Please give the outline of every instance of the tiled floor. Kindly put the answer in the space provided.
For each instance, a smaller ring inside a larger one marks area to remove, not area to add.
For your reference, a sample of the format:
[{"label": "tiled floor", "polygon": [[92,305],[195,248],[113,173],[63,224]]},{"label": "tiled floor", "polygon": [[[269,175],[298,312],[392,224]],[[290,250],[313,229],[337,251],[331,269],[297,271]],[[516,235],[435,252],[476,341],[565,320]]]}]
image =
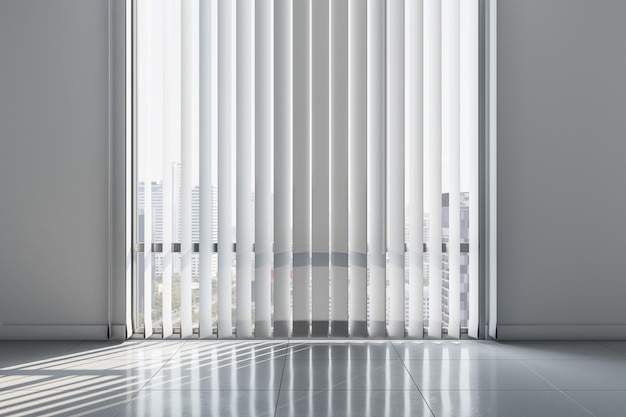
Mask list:
[{"label": "tiled floor", "polygon": [[182,341],[133,340],[123,343],[97,342],[0,342],[0,416],[164,416],[238,416],[316,416],[369,416],[532,417],[586,416],[609,417],[626,416],[626,342],[520,342],[500,343],[480,341],[324,341],[310,340],[268,341]]}]

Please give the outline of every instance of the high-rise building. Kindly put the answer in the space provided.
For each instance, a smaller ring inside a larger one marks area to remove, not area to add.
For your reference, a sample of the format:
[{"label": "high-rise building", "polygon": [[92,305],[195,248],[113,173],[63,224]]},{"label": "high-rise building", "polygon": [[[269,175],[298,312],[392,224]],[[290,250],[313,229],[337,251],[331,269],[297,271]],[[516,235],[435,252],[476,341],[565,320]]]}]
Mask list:
[{"label": "high-rise building", "polygon": [[[469,316],[469,305],[468,301],[469,283],[469,253],[460,253],[460,311],[461,327],[467,327]],[[443,306],[442,319],[444,327],[448,325],[449,321],[449,286],[450,282],[449,269],[449,253],[442,253],[442,302]],[[460,198],[460,243],[469,243],[469,192],[462,192]],[[442,196],[442,242],[448,243],[450,238],[449,223],[449,194],[445,192]]]}]

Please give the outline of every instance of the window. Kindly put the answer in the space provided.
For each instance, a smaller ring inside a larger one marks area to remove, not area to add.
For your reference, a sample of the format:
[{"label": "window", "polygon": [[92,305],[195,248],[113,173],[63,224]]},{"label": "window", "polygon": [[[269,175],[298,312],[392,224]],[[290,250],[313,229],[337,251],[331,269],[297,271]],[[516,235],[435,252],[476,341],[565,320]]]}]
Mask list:
[{"label": "window", "polygon": [[135,221],[135,326],[148,337],[155,330],[166,337],[179,332],[184,338],[198,332],[199,337],[336,336],[440,337],[444,332],[458,338],[463,327],[475,336],[477,327],[478,253],[478,1],[445,0],[403,1],[181,0],[137,0],[135,8],[136,59]]}]

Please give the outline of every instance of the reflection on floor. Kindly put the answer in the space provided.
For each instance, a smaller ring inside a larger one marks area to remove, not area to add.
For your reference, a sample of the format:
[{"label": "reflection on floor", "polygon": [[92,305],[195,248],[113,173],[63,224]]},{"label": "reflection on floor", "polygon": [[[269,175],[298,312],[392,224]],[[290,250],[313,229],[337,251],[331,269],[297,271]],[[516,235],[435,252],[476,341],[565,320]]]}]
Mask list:
[{"label": "reflection on floor", "polygon": [[96,342],[0,342],[0,416],[221,416],[299,416],[331,417],[350,416],[481,416],[547,416],[626,416],[626,342],[519,342],[501,343],[481,341],[378,341],[298,340],[268,341],[132,340],[124,343]]}]

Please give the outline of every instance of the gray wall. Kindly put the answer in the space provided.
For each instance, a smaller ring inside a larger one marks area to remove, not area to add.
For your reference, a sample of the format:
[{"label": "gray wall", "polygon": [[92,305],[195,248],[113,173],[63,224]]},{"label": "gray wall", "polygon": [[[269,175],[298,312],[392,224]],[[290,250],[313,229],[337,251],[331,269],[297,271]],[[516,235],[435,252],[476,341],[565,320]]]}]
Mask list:
[{"label": "gray wall", "polygon": [[[0,338],[106,338],[108,279],[107,267],[108,149],[108,74],[109,12],[108,0],[1,0],[0,5],[0,323]],[[124,165],[122,161],[115,178],[118,192],[115,198],[116,207],[122,207],[122,217],[116,216],[116,261],[118,265],[114,275],[114,324],[123,325],[125,317],[124,302],[123,182]],[[119,102],[123,90],[123,22],[118,19],[115,25],[122,33],[114,38],[116,75],[112,87],[117,93],[117,114],[113,118],[117,163],[123,160],[123,100]],[[121,10],[123,4],[118,1],[115,7]]]},{"label": "gray wall", "polygon": [[626,243],[626,53],[624,48],[626,36],[626,1],[616,0],[498,0],[498,338],[626,338]]}]

